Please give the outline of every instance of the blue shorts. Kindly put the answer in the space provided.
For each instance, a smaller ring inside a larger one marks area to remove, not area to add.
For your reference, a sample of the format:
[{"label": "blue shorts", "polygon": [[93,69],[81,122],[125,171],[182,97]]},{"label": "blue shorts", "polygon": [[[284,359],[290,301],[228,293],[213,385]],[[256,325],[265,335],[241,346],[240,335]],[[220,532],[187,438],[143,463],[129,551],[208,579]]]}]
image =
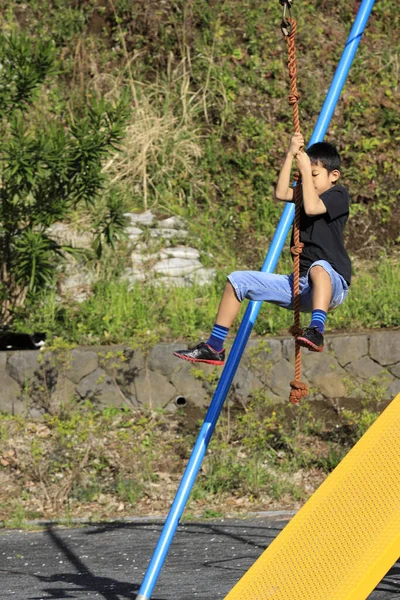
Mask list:
[{"label": "blue shorts", "polygon": [[[237,271],[230,274],[228,278],[234,289],[237,297],[239,301],[246,299],[257,301],[266,301],[287,309],[293,310],[293,273],[290,275],[283,275],[268,273],[257,271]],[[332,310],[342,304],[346,298],[348,293],[348,285],[344,278],[332,268],[328,261],[320,260],[313,263],[308,271],[307,275],[300,277],[300,310],[303,312],[312,312],[312,289],[309,279],[309,273],[311,268],[315,266],[321,266],[329,275],[331,280],[332,290],[332,295],[329,309]]]}]

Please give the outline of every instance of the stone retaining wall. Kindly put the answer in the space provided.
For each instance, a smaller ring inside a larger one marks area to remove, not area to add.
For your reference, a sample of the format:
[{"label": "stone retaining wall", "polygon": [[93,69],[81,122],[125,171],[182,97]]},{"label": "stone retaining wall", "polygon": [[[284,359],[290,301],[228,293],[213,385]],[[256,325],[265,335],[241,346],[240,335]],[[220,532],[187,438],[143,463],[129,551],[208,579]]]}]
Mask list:
[{"label": "stone retaining wall", "polygon": [[[0,410],[15,414],[39,416],[45,412],[55,412],[63,403],[88,399],[101,406],[144,406],[174,410],[178,406],[193,405],[204,407],[209,404],[219,372],[218,368],[202,364],[196,365],[175,358],[171,352],[186,346],[181,343],[156,344],[146,356],[142,351],[120,346],[108,347],[78,347],[73,350],[0,352]],[[303,351],[303,379],[311,388],[310,399],[321,400],[326,399],[333,400],[364,396],[371,392],[371,385],[377,386],[385,399],[390,399],[400,392],[400,329],[347,335],[339,334],[327,336],[325,351],[321,354]],[[254,390],[262,389],[276,402],[287,401],[290,381],[293,377],[294,351],[292,337],[252,338],[249,342],[230,391],[230,400],[247,403]]]}]

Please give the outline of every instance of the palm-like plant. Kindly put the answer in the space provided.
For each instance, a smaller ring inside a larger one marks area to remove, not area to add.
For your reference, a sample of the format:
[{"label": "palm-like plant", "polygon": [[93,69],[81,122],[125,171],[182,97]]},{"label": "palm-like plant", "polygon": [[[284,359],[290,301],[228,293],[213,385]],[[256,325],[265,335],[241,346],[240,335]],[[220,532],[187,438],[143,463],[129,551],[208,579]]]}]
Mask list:
[{"label": "palm-like plant", "polygon": [[[0,303],[0,312],[3,323],[11,319],[13,309],[24,302],[27,294],[53,282],[56,261],[62,259],[64,250],[72,252],[72,248],[60,246],[46,235],[47,228],[53,223],[67,217],[70,211],[79,205],[92,206],[103,187],[106,176],[102,172],[103,160],[116,149],[123,136],[125,123],[129,115],[128,103],[125,96],[116,107],[96,100],[77,118],[72,117],[68,123],[54,122],[42,124],[40,129],[29,126],[25,113],[35,100],[35,95],[43,81],[55,71],[54,49],[51,43],[41,42],[34,45],[23,36],[4,37],[0,38],[0,132],[3,140],[0,149]],[[95,250],[100,257],[103,243],[113,245],[124,225],[122,211],[111,198],[106,215],[95,224],[98,235]]]}]

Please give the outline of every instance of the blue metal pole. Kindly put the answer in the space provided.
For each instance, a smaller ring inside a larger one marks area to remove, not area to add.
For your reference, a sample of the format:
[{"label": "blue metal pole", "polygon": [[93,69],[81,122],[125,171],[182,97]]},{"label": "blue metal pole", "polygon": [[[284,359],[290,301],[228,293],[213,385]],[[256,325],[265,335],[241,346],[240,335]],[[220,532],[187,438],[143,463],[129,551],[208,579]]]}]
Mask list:
[{"label": "blue metal pole", "polygon": [[[250,301],[248,306],[228,358],[188,463],[158,542],[147,570],[136,600],[149,600],[153,591],[177,527],[199,470],[212,434],[214,430],[226,397],[260,308],[261,302]],[[333,114],[363,33],[374,4],[375,0],[363,0],[352,28],[333,80],[327,95],[310,141],[310,145],[323,139]],[[294,217],[294,203],[286,204],[261,271],[270,273],[274,271]]]}]

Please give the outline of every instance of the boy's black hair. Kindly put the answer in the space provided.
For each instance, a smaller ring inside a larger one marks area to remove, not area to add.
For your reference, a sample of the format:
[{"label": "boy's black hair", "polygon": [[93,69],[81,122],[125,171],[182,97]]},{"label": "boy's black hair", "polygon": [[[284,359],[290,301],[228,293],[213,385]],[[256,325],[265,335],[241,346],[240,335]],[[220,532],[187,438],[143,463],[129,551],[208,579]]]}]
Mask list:
[{"label": "boy's black hair", "polygon": [[340,170],[340,157],[336,147],[331,144],[327,142],[317,142],[309,147],[306,151],[309,157],[312,164],[317,164],[319,161],[326,170],[327,168],[328,174],[334,170]]}]

